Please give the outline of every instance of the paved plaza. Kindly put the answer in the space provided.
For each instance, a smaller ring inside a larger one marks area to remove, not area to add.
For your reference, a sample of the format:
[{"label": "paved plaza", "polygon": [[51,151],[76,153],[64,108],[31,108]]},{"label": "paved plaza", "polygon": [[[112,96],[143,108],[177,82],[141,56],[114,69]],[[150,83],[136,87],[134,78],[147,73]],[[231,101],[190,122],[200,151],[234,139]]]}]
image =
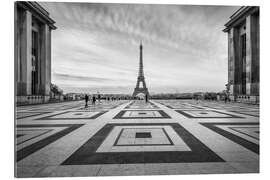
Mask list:
[{"label": "paved plaza", "polygon": [[134,101],[121,100],[117,101],[101,101],[84,109],[84,102],[80,101],[16,107],[16,159],[17,163],[16,172],[18,177],[104,176],[115,175],[151,175],[184,174],[233,173],[259,173],[259,106],[243,104],[211,101],[179,100],[152,100],[148,103],[141,101]]}]

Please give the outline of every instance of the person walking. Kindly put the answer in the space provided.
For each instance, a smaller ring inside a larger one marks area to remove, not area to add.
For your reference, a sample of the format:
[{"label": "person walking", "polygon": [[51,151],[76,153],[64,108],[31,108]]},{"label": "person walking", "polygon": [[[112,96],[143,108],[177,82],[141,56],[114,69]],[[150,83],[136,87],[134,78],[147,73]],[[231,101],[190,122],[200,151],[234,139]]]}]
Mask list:
[{"label": "person walking", "polygon": [[98,93],[98,101],[100,104],[101,97],[100,93],[99,95]]},{"label": "person walking", "polygon": [[145,102],[148,103],[148,95],[146,93],[145,98]]},{"label": "person walking", "polygon": [[92,104],[95,105],[96,99],[96,98],[93,94],[92,100]]},{"label": "person walking", "polygon": [[87,94],[85,94],[85,108],[89,107],[88,106],[88,102],[89,98]]}]

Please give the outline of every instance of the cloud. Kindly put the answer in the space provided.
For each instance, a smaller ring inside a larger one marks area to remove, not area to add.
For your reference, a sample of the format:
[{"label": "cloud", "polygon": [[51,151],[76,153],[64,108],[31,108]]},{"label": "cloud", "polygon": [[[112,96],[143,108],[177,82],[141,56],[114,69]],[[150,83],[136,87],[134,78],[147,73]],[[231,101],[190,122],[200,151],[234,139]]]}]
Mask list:
[{"label": "cloud", "polygon": [[[191,91],[199,88],[219,91],[223,89],[227,79],[227,35],[222,32],[223,25],[228,19],[231,14],[240,7],[226,6],[203,6],[159,5],[137,4],[110,4],[84,3],[42,2],[41,4],[49,11],[51,16],[56,22],[57,30],[52,33],[52,80],[57,84],[63,84],[68,87],[75,86],[78,91],[86,87],[102,86],[111,87],[112,91],[116,91],[114,87],[127,87],[121,89],[130,90],[128,87],[135,86],[138,72],[138,63],[139,57],[138,45],[141,40],[144,45],[144,67],[147,84],[149,89],[154,88],[156,92],[161,92],[165,90],[174,92],[176,88],[182,91]],[[63,77],[58,74],[73,75]],[[96,81],[92,77],[102,79]],[[63,89],[67,91],[75,88]],[[86,77],[90,77],[89,82]]]},{"label": "cloud", "polygon": [[75,80],[83,81],[98,82],[105,82],[112,81],[112,79],[107,78],[93,77],[79,76],[75,75],[65,74],[54,73],[53,75],[57,78],[59,79],[66,80],[72,80],[73,82],[73,80],[77,81]]}]

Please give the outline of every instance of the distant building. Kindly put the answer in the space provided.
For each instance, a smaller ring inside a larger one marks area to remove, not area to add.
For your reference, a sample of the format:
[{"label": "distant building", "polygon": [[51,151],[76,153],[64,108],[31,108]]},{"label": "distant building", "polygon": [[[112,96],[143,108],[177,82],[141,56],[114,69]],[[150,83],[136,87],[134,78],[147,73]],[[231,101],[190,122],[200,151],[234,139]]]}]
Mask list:
[{"label": "distant building", "polygon": [[65,99],[68,100],[76,100],[76,94],[74,93],[68,93],[65,95]]},{"label": "distant building", "polygon": [[57,29],[54,25],[55,22],[49,17],[49,13],[44,9],[36,2],[26,2],[22,1],[20,2],[15,2],[14,26],[15,28],[15,48],[15,92],[17,97],[16,102],[26,104],[47,102],[50,98],[51,70],[51,31]]},{"label": "distant building", "polygon": [[259,43],[260,39],[259,14],[259,7],[249,6],[242,7],[231,16],[229,21],[225,25],[226,29],[222,30],[228,34],[228,90],[231,98],[237,101],[259,103],[259,82],[260,50]]},{"label": "distant building", "polygon": [[84,99],[85,95],[86,94],[78,93],[69,93],[65,94],[65,100],[80,100]]}]

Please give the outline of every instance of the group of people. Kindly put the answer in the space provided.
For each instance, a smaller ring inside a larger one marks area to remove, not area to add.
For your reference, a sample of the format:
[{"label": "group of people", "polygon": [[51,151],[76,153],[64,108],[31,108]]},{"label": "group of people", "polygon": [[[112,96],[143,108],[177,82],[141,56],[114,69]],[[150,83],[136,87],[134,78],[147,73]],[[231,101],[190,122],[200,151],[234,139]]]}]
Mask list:
[{"label": "group of people", "polygon": [[[101,96],[100,94],[97,95],[97,99],[95,95],[93,95],[91,101],[92,101],[92,105],[95,105],[97,100],[100,102],[101,98]],[[85,102],[85,108],[89,107],[88,106],[88,101],[90,101],[90,98],[88,94],[85,94],[85,98],[84,96]],[[112,100],[120,100],[120,98],[110,97],[105,97],[102,99],[106,98],[104,99],[109,101],[110,100],[114,101]],[[148,95],[145,95],[145,102],[147,103],[149,102],[149,98]]]},{"label": "group of people", "polygon": [[[88,106],[89,97],[86,93],[85,98],[85,108],[89,107]],[[92,99],[92,105],[95,105],[96,102],[96,98],[93,94]],[[100,98],[99,96],[99,100],[100,102]]]}]

